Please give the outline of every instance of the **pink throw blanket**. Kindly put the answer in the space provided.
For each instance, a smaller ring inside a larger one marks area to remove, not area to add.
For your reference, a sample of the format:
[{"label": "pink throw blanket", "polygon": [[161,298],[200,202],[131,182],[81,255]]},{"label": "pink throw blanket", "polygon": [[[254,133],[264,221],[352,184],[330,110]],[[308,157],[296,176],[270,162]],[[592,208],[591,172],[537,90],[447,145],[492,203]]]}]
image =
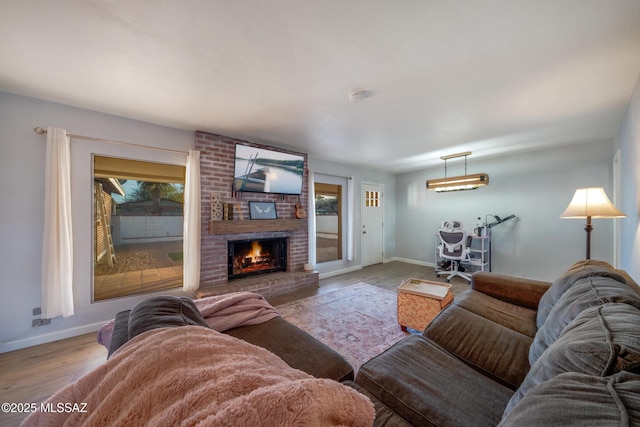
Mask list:
[{"label": "pink throw blanket", "polygon": [[[240,326],[253,325],[268,321],[280,315],[265,299],[262,295],[250,292],[236,292],[194,300],[195,305],[201,313],[210,328],[222,332]],[[97,341],[109,351],[115,322],[112,319],[101,327],[97,336]]]},{"label": "pink throw blanket", "polygon": [[199,299],[193,300],[196,306],[211,329],[222,332],[235,327],[258,324],[272,319],[280,315],[260,294],[248,292],[236,292],[227,294]]},{"label": "pink throw blanket", "polygon": [[352,389],[332,380],[315,378],[303,372],[290,367],[273,353],[230,336],[198,326],[150,330],[134,338],[102,365],[61,390],[45,402],[45,407],[74,408],[73,412],[35,412],[25,419],[23,426],[97,425],[124,426],[270,426],[294,425],[305,426],[371,426],[374,419],[374,406],[368,398]]}]

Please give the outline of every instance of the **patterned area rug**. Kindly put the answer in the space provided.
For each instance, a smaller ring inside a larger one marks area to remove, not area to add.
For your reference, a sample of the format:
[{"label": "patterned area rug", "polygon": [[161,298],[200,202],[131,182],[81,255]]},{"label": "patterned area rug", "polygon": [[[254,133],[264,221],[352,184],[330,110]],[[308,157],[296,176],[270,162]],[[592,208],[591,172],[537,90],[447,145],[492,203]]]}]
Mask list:
[{"label": "patterned area rug", "polygon": [[397,294],[362,282],[348,287],[275,307],[286,320],[296,325],[321,341],[345,357],[352,365],[356,372],[363,363],[406,336],[397,323]]}]

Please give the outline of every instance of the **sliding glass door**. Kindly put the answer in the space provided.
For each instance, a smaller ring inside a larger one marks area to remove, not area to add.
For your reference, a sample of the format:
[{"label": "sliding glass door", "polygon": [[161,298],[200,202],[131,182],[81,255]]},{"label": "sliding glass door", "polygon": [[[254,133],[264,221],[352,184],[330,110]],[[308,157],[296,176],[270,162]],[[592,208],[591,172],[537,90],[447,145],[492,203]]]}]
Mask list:
[{"label": "sliding glass door", "polygon": [[320,263],[342,259],[342,249],[343,245],[342,228],[342,186],[340,185],[315,182],[314,186],[315,198],[316,246],[316,262]]}]

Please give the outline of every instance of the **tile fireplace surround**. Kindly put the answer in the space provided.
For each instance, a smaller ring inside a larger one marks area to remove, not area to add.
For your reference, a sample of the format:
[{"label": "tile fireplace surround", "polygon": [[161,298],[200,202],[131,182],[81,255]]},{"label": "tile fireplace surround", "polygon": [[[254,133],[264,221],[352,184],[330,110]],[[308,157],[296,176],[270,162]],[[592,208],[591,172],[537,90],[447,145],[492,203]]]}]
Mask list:
[{"label": "tile fireplace surround", "polygon": [[[249,291],[261,294],[267,298],[307,288],[317,288],[319,284],[319,276],[317,272],[310,273],[304,272],[304,264],[308,262],[308,234],[307,219],[295,219],[295,205],[298,201],[298,196],[254,193],[245,192],[235,198],[231,190],[234,172],[235,150],[236,143],[263,148],[274,148],[219,135],[197,131],[195,137],[195,149],[201,152],[201,220],[202,226],[201,249],[201,266],[200,287],[196,294],[197,298],[237,291]],[[228,281],[227,262],[227,241],[273,237],[288,237],[287,271],[271,273]],[[222,195],[224,203],[234,203],[240,208],[233,213],[244,218],[230,221],[211,221],[210,199],[213,193]],[[249,220],[248,201],[276,202],[278,220]],[[305,171],[303,179],[303,192],[300,198],[304,206],[308,194],[307,159],[305,154]]]}]

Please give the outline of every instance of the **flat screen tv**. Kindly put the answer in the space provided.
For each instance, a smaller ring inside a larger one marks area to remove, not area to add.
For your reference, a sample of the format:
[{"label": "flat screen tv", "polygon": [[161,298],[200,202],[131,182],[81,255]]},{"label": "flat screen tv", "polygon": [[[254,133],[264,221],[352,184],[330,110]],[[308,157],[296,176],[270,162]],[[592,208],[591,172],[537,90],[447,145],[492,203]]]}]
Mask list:
[{"label": "flat screen tv", "polygon": [[258,148],[240,144],[236,144],[235,157],[235,167],[233,185],[233,191],[284,194],[291,194],[298,195],[302,193],[304,166],[304,156],[276,151],[262,148]]}]

